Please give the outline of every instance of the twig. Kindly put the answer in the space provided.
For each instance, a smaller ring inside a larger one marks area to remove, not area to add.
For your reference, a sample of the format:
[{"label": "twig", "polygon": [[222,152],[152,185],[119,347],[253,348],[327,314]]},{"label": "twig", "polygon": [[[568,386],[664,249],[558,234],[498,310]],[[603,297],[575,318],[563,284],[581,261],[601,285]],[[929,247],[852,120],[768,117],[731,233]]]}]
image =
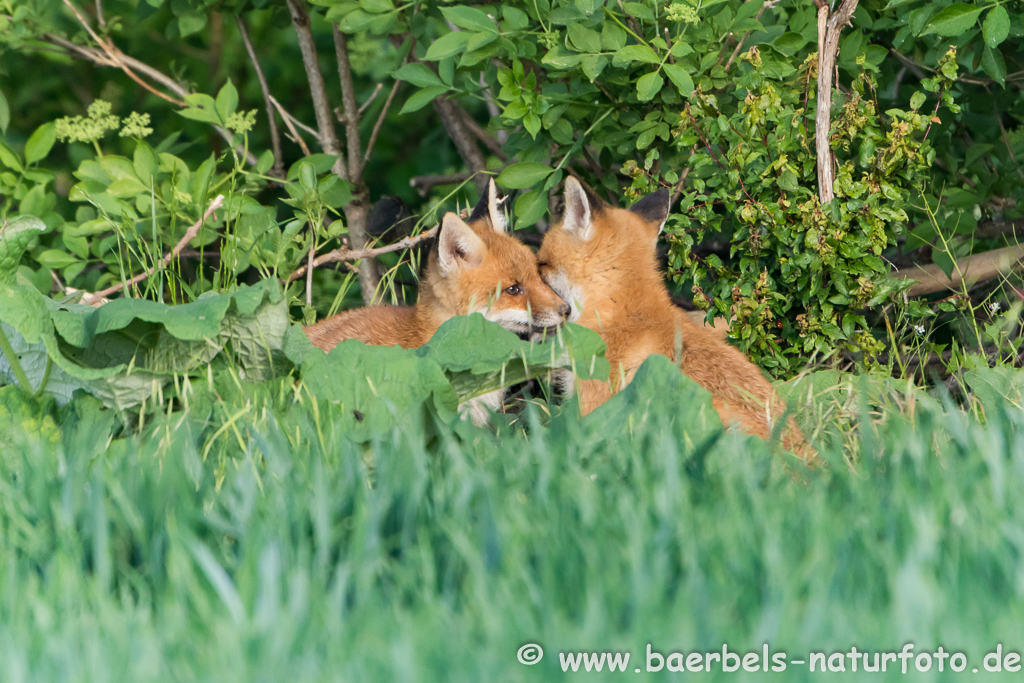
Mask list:
[{"label": "twig", "polygon": [[[724,68],[728,71],[743,47],[746,39],[753,31],[747,31],[740,39],[730,56]],[[767,0],[758,11],[755,17],[758,21],[766,9],[771,9],[778,4],[781,0]]]},{"label": "twig", "polygon": [[897,278],[916,281],[907,291],[907,297],[921,296],[946,289],[958,289],[965,284],[969,287],[979,282],[985,281],[1012,270],[1024,257],[1024,245],[1015,245],[972,255],[960,260],[951,277],[947,277],[938,265],[932,264],[910,268],[892,275]]},{"label": "twig", "polygon": [[[308,156],[312,153],[301,136],[297,131],[294,124],[302,125],[287,112],[283,108],[277,100],[271,96],[271,103],[276,107],[282,118],[286,126],[290,132],[293,140],[297,143],[305,156]],[[316,137],[314,130],[314,139]]]},{"label": "twig", "polygon": [[307,125],[283,108],[283,107],[277,99],[271,96],[271,100],[280,115],[285,119],[291,122],[296,127],[308,133],[319,143],[319,134],[317,130]]},{"label": "twig", "polygon": [[340,84],[342,92],[342,102],[345,114],[344,124],[346,132],[348,160],[348,167],[351,172],[351,179],[354,183],[359,177],[358,170],[361,165],[361,143],[359,130],[360,112],[355,96],[352,76],[347,45],[347,37],[338,27],[336,23],[331,25],[333,37]]},{"label": "twig", "polygon": [[815,139],[819,200],[822,205],[829,203],[834,198],[834,157],[829,143],[833,81],[839,39],[842,29],[850,20],[858,4],[858,0],[843,0],[835,13],[831,13],[828,0],[813,0],[817,6],[818,54],[817,105],[815,127]]},{"label": "twig", "polygon": [[445,95],[433,99],[433,106],[453,143],[468,169],[476,175],[475,181],[478,190],[482,196],[486,189],[487,178],[482,172],[486,170],[486,162],[458,111],[457,105]]},{"label": "twig", "polygon": [[[122,52],[112,45],[107,46],[117,54],[117,59],[112,58],[107,51],[95,48],[75,44],[55,34],[42,34],[43,39],[63,49],[63,53],[69,56],[76,56],[102,66],[116,67],[141,73],[154,80],[181,97],[188,96],[189,90],[158,70]],[[230,144],[234,144],[234,139],[232,134],[220,126],[214,125],[216,132]],[[259,162],[252,152],[247,152],[244,157],[250,165],[254,166]],[[188,106],[183,102],[177,101],[161,95],[162,99],[170,101],[178,106]],[[236,149],[240,154],[245,152],[243,145],[237,145]],[[153,90],[147,85],[146,90]]]},{"label": "twig", "polygon": [[430,175],[418,176],[411,178],[409,182],[410,186],[418,191],[421,196],[425,196],[435,187],[439,185],[460,184],[472,179],[476,174],[469,172],[459,172],[459,173],[444,175]]},{"label": "twig", "polygon": [[[367,108],[371,105],[383,88],[383,83],[377,83],[372,93],[358,108],[358,112],[360,116],[364,113]],[[339,123],[346,123],[347,118],[343,110],[339,108],[336,108],[335,113]]]},{"label": "twig", "polygon": [[185,234],[172,250],[163,256],[159,263],[145,272],[135,276],[127,281],[118,284],[101,291],[89,294],[82,299],[85,304],[90,305],[94,302],[109,296],[122,290],[127,286],[136,284],[150,277],[159,269],[166,268],[170,263],[185,247],[191,240],[195,239],[205,222],[223,203],[225,195],[217,195],[211,202],[201,218],[194,224],[187,229]]},{"label": "twig", "polygon": [[456,103],[456,106],[462,118],[463,122],[470,132],[494,154],[499,157],[502,161],[507,161],[508,157],[503,150],[500,141],[489,135],[485,129],[463,108]]},{"label": "twig", "polygon": [[396,80],[392,87],[381,111],[374,125],[362,159],[358,169],[358,174],[361,175],[367,164],[374,147],[381,128],[400,86],[401,81]]},{"label": "twig", "polygon": [[[327,263],[342,261],[356,261],[364,259],[374,258],[380,255],[410,248],[426,240],[434,237],[437,233],[439,227],[435,227],[414,236],[407,237],[393,244],[381,247],[358,250],[354,251],[344,247],[329,252],[314,259],[313,266],[315,268]],[[287,278],[289,283],[305,275],[308,267],[304,265],[300,267]]]},{"label": "twig", "polygon": [[341,155],[340,145],[334,126],[324,81],[318,62],[315,44],[310,26],[310,19],[305,6],[305,0],[287,0],[292,23],[297,35],[317,122],[318,139],[324,152],[338,156],[331,170],[343,180],[349,180],[347,167]]},{"label": "twig", "polygon": [[[348,233],[354,247],[361,249],[366,247],[369,242],[367,227],[369,207],[369,190],[362,175],[362,159],[359,123],[359,108],[356,100],[346,36],[335,22],[332,26],[332,31],[344,110],[347,144],[349,180],[354,184],[353,198],[343,209],[347,223]],[[381,273],[378,264],[369,259],[359,271],[360,287],[365,304],[372,304],[381,282]]]},{"label": "twig", "polygon": [[310,226],[312,235],[311,240],[311,244],[308,257],[308,261],[306,277],[306,302],[307,306],[312,306],[312,290],[313,272],[315,268],[315,233],[313,233],[312,224]]},{"label": "twig", "polygon": [[154,88],[144,81],[128,67],[120,57],[118,50],[97,35],[79,11],[70,0],[64,0],[64,4],[68,7],[93,39],[101,48],[115,65],[133,80],[150,92],[180,107],[185,107],[185,103],[170,97]]},{"label": "twig", "polygon": [[98,24],[101,28],[106,29],[106,24],[103,9],[102,0],[95,0],[95,4]]},{"label": "twig", "polygon": [[280,136],[274,113],[274,107],[270,93],[268,83],[252,43],[247,29],[241,16],[236,14],[235,20],[247,52],[259,82],[264,99],[271,139],[272,152],[275,160],[272,170],[273,175],[277,177],[283,177],[283,160]]}]

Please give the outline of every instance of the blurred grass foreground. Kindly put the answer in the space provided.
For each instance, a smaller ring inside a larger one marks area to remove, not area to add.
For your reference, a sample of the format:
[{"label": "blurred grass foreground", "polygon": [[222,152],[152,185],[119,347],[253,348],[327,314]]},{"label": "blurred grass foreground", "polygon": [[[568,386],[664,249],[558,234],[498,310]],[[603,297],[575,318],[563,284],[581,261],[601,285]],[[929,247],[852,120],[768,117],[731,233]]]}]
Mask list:
[{"label": "blurred grass foreground", "polygon": [[[997,645],[1019,652],[1022,617],[1024,422],[1016,376],[994,370],[973,377],[980,400],[966,408],[908,385],[818,373],[789,389],[807,429],[813,422],[828,468],[810,474],[793,468],[760,440],[723,431],[701,390],[653,356],[629,388],[585,420],[567,410],[550,417],[531,404],[513,423],[483,430],[428,408],[358,442],[336,426],[351,422],[343,404],[314,399],[301,383],[282,380],[256,386],[234,381],[192,386],[189,408],[138,426],[139,436],[111,439],[114,416],[85,399],[60,407],[0,388],[0,673],[2,681],[522,681],[563,679],[559,651],[628,651],[641,669],[647,642],[660,652],[739,651],[835,652],[850,649],[898,651],[909,641],[924,650],[963,650],[974,667]],[[540,643],[548,655],[533,667],[520,664],[515,653],[525,643]],[[774,679],[812,677],[805,667],[792,666]],[[721,673],[706,678],[759,678],[765,673]]]}]

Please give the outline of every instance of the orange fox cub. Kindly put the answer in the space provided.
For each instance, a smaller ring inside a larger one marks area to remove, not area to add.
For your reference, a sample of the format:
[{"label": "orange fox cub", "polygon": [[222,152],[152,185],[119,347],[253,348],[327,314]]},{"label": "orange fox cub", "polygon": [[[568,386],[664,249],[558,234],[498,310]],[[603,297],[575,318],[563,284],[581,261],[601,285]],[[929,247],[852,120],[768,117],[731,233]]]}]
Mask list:
[{"label": "orange fox cub", "polygon": [[[372,345],[398,345],[404,348],[418,347],[427,343],[443,322],[453,317],[476,312],[527,340],[535,332],[560,325],[568,315],[569,307],[539,277],[534,256],[530,249],[505,232],[506,220],[500,209],[496,185],[491,180],[487,191],[466,222],[451,212],[444,216],[420,284],[418,303],[413,307],[377,306],[351,310],[304,328],[312,343],[327,351],[346,339],[357,339]],[[499,409],[503,393],[495,392],[469,402],[468,409],[474,421],[480,424],[486,420],[486,408]]]},{"label": "orange fox cub", "polygon": [[[630,382],[639,366],[650,354],[662,354],[680,363],[682,371],[711,393],[714,407],[726,425],[737,423],[750,433],[766,439],[786,408],[756,366],[713,331],[694,323],[684,312],[673,305],[657,264],[656,243],[669,211],[669,193],[663,189],[648,196],[627,210],[607,206],[572,177],[566,181],[564,222],[548,231],[537,257],[543,279],[572,307],[568,320],[599,331],[607,346],[607,355],[612,367],[611,382],[589,380],[577,382],[582,412],[587,414]],[[809,461],[814,455],[791,420],[783,435],[783,445]]]}]

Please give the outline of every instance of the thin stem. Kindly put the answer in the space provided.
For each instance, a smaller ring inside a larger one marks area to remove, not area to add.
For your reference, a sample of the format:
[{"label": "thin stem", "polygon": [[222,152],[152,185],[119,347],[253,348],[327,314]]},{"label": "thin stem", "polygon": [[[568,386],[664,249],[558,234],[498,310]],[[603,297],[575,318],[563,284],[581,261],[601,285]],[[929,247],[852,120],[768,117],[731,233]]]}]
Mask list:
[{"label": "thin stem", "polygon": [[277,126],[274,107],[272,102],[268,83],[252,43],[247,29],[240,15],[235,16],[236,22],[245,47],[259,82],[264,99],[271,139],[272,151],[275,159],[272,171],[275,176],[283,177],[283,160],[280,133]]},{"label": "thin stem", "polygon": [[21,388],[28,393],[34,393],[29,379],[22,367],[14,351],[6,334],[0,325],[0,350],[7,359]]},{"label": "thin stem", "polygon": [[224,195],[218,195],[211,202],[201,218],[194,224],[187,229],[185,235],[169,253],[165,254],[159,262],[145,272],[135,276],[131,279],[98,292],[87,295],[83,300],[85,304],[92,305],[108,296],[124,289],[128,286],[141,282],[154,274],[158,268],[165,268],[184,248],[191,240],[195,239],[206,220],[222,205],[225,198]]},{"label": "thin stem", "polygon": [[350,180],[347,167],[341,155],[340,145],[333,122],[325,85],[318,61],[315,44],[310,25],[310,18],[306,9],[305,0],[287,0],[290,16],[297,35],[317,122],[320,144],[326,153],[336,155],[337,159],[332,169],[334,173],[344,180]]},{"label": "thin stem", "polygon": [[401,81],[396,80],[375,123],[367,143],[365,152],[358,168],[357,175],[361,175],[367,164],[376,142],[378,135],[399,88]]}]

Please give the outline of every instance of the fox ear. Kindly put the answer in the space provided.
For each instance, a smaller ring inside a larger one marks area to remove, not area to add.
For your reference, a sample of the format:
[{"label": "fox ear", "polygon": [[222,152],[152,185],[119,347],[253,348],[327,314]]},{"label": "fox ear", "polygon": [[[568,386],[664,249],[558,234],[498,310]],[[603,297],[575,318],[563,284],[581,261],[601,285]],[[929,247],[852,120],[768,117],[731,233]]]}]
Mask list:
[{"label": "fox ear", "polygon": [[505,233],[507,224],[502,206],[505,199],[493,179],[489,179],[485,192],[469,217],[470,222],[488,218],[493,229],[499,233]]},{"label": "fox ear", "polygon": [[566,179],[565,186],[565,207],[562,228],[585,241],[590,240],[594,232],[591,220],[591,207],[585,190],[576,178],[571,176]]},{"label": "fox ear", "polygon": [[669,192],[666,188],[661,188],[655,192],[646,196],[629,208],[629,210],[645,220],[648,224],[657,225],[659,235],[664,226],[669,212],[671,200]]},{"label": "fox ear", "polygon": [[438,239],[438,261],[443,274],[449,274],[460,266],[473,267],[479,266],[483,259],[485,248],[483,241],[465,222],[454,213],[450,212],[443,217]]}]

